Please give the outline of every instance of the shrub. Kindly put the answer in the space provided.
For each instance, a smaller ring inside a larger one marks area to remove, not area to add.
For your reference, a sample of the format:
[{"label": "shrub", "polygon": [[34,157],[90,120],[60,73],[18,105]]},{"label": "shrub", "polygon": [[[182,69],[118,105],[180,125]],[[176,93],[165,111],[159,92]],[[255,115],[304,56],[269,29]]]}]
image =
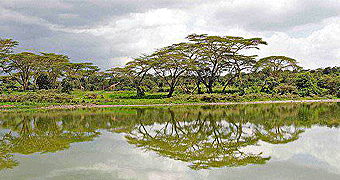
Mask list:
[{"label": "shrub", "polygon": [[296,86],[291,85],[287,84],[280,84],[280,85],[274,88],[274,91],[282,95],[285,94],[290,93],[290,94],[294,93],[292,94],[297,94],[298,90]]},{"label": "shrub", "polygon": [[62,86],[61,91],[61,92],[66,93],[70,93],[71,92],[73,88],[72,84],[69,80],[65,79],[64,78],[61,84],[61,88]]},{"label": "shrub", "polygon": [[88,99],[97,99],[98,95],[99,94],[93,93],[87,93],[86,95],[85,93],[85,98]]}]

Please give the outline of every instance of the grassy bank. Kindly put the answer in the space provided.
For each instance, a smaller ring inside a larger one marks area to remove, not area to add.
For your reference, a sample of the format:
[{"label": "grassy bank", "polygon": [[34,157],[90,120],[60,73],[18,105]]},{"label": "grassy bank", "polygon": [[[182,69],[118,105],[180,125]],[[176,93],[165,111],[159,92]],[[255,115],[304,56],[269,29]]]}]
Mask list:
[{"label": "grassy bank", "polygon": [[147,93],[142,97],[137,97],[135,91],[74,91],[69,94],[63,93],[59,93],[58,91],[50,90],[42,90],[34,92],[17,92],[9,94],[4,94],[0,95],[0,109],[28,109],[40,107],[56,106],[75,105],[138,105],[161,104],[179,104],[202,103],[245,102],[268,101],[297,100],[309,100],[332,99],[338,99],[333,96],[317,96],[301,97],[295,94],[287,94],[283,95],[273,94],[248,94],[241,96],[237,94],[178,94],[171,98],[167,98],[165,93]]}]

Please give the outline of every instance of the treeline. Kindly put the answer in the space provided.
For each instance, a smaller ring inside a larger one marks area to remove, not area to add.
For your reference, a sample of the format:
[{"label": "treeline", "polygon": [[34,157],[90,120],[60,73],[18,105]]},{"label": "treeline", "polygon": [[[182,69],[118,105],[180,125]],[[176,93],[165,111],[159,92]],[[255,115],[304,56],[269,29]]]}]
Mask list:
[{"label": "treeline", "polygon": [[75,89],[90,90],[136,90],[139,97],[143,97],[146,92],[167,92],[167,97],[172,97],[174,93],[196,94],[209,93],[236,94],[240,95],[253,94],[292,95],[303,97],[310,96],[335,96],[340,97],[340,67],[330,67],[313,70],[305,70],[299,66],[296,60],[285,56],[273,56],[257,59],[257,55],[249,55],[252,49],[258,49],[262,45],[268,44],[260,38],[249,38],[226,36],[213,36],[192,34],[186,37],[188,41],[161,48],[150,54],[145,54],[129,62],[123,67],[116,67],[103,71],[91,63],[72,63],[67,56],[51,53],[44,53],[36,54],[29,52],[13,53],[14,48],[18,45],[18,42],[10,39],[0,39],[0,53],[1,67],[0,92],[8,92],[18,90],[57,89],[63,92],[69,92]]},{"label": "treeline", "polygon": [[30,52],[13,53],[14,48],[18,45],[18,42],[10,39],[0,39],[0,59],[1,63],[0,70],[1,75],[0,78],[0,92],[23,91],[41,89],[58,89],[64,92],[69,92],[74,89],[93,90],[97,90],[104,89],[112,83],[112,77],[110,77],[110,73],[105,72],[101,72],[99,68],[91,63],[71,63],[68,56],[52,53],[42,53],[37,54]]}]

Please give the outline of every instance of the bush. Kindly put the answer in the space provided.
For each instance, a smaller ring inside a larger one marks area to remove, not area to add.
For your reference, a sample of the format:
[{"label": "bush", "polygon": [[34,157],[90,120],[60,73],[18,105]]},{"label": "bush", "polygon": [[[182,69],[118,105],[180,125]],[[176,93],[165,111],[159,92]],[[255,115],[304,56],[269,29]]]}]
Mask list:
[{"label": "bush", "polygon": [[280,85],[274,88],[274,92],[276,92],[281,95],[285,94],[289,94],[287,93],[291,94],[294,93],[292,94],[297,94],[298,90],[296,86],[291,85],[287,84],[280,84]]},{"label": "bush", "polygon": [[72,84],[69,80],[65,79],[64,78],[61,84],[61,88],[62,86],[61,91],[61,92],[66,93],[70,93],[71,92],[73,88]]},{"label": "bush", "polygon": [[86,95],[85,93],[85,98],[88,99],[97,99],[98,95],[99,94],[93,93],[87,93]]}]

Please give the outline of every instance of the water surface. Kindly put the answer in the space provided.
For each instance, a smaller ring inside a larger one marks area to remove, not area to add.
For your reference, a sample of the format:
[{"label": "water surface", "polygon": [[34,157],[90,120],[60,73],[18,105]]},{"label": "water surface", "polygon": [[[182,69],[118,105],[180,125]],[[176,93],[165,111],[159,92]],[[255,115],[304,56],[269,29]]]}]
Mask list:
[{"label": "water surface", "polygon": [[285,104],[214,106],[200,106],[152,108],[123,108],[87,109],[72,111],[51,111],[45,112],[8,114],[4,113],[0,115],[0,179],[340,179],[340,131],[339,127],[340,119],[340,103],[310,103],[308,104]]}]

